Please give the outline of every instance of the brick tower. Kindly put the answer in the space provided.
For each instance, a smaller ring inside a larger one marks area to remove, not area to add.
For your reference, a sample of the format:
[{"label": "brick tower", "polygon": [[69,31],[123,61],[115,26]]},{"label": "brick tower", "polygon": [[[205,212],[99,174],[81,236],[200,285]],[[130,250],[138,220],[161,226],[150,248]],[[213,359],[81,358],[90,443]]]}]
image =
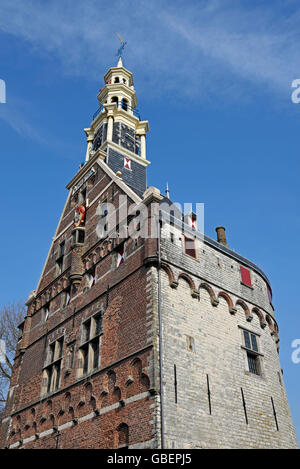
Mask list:
[{"label": "brick tower", "polygon": [[94,115],[90,128],[86,128],[87,146],[85,161],[67,187],[69,193],[37,287],[29,296],[27,316],[20,326],[20,335],[1,434],[1,447],[21,448],[297,448],[297,443],[284,386],[278,355],[278,328],[273,309],[271,287],[266,276],[258,266],[228,248],[224,227],[217,227],[217,241],[202,235],[197,228],[197,216],[192,212],[185,214],[157,189],[146,185],[146,133],[149,129],[148,121],[141,121],[136,109],[137,101],[132,75],[119,60],[117,66],[108,70],[104,77],[105,84],[98,94],[100,107]]}]

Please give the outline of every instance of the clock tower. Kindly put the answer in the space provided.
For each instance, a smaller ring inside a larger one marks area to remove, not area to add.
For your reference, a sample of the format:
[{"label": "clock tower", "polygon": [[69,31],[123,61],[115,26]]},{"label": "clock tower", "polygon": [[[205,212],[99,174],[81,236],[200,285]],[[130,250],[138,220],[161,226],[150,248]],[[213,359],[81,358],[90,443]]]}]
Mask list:
[{"label": "clock tower", "polygon": [[100,90],[97,96],[100,106],[93,116],[93,120],[89,128],[84,129],[87,136],[87,143],[86,162],[99,148],[106,153],[105,162],[115,173],[119,173],[124,182],[140,196],[143,194],[147,187],[146,180],[146,169],[149,163],[146,157],[146,134],[149,130],[149,125],[148,121],[142,121],[139,113],[137,109],[137,99],[134,87],[132,73],[123,67],[122,60],[120,56],[117,66],[110,68],[104,76],[105,85]]}]

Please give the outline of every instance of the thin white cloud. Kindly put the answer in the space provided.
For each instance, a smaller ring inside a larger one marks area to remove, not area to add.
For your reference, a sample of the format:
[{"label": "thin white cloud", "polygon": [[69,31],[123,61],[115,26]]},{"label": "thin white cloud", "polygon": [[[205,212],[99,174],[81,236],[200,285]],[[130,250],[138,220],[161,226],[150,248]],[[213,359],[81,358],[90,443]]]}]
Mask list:
[{"label": "thin white cloud", "polygon": [[[225,0],[205,0],[195,2],[181,1],[166,2],[162,1],[127,0],[106,2],[92,0],[83,2],[59,1],[46,2],[42,1],[2,0],[0,6],[0,30],[23,39],[33,53],[50,54],[59,59],[63,73],[79,75],[100,81],[106,68],[114,64],[114,55],[119,45],[115,32],[119,32],[128,42],[124,63],[134,71],[139,82],[139,90],[151,93],[175,93],[179,97],[198,95],[228,95],[240,94],[245,90],[245,83],[289,94],[291,81],[297,77],[300,54],[298,47],[300,10],[293,1],[287,3],[284,9],[278,1],[262,3],[259,7],[251,7],[250,1],[247,8],[240,2]],[[143,82],[144,90],[140,88]]]},{"label": "thin white cloud", "polygon": [[24,118],[24,113],[18,110],[18,108],[16,105],[12,105],[8,103],[0,104],[0,119],[5,122],[14,130],[20,135],[26,138],[34,140],[41,144],[46,143],[37,129],[37,127],[32,125],[28,120],[29,119]]}]

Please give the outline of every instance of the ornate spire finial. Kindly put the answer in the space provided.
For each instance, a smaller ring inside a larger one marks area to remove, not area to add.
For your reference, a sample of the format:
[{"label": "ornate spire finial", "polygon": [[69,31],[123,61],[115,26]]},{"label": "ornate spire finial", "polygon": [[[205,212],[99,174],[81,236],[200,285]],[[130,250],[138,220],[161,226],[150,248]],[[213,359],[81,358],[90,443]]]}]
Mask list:
[{"label": "ornate spire finial", "polygon": [[124,41],[123,40],[119,34],[117,33],[116,33],[121,43],[121,47],[118,50],[116,56],[117,56],[121,59],[122,54],[126,44],[128,43]]},{"label": "ornate spire finial", "polygon": [[165,189],[166,196],[169,200],[170,197],[170,193],[168,183],[167,181],[166,186],[166,191]]}]

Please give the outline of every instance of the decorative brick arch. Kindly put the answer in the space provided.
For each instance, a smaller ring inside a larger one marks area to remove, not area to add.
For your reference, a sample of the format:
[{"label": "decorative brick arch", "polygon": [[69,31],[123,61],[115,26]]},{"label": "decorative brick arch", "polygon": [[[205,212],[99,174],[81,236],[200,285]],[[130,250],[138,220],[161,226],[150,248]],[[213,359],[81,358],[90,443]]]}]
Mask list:
[{"label": "decorative brick arch", "polygon": [[250,311],[247,305],[243,300],[239,299],[236,302],[236,306],[241,306],[245,313],[247,321],[250,322],[253,318],[253,316]]},{"label": "decorative brick arch", "polygon": [[57,414],[57,421],[58,425],[61,425],[68,422],[70,419],[69,412],[72,396],[71,398],[71,394],[69,391],[65,393],[63,400]]},{"label": "decorative brick arch", "polygon": [[217,306],[219,303],[219,301],[215,294],[213,289],[210,285],[205,282],[202,282],[199,286],[199,292],[200,290],[200,289],[204,289],[209,293],[210,297],[211,303],[213,306]]},{"label": "decorative brick arch", "polygon": [[191,292],[195,291],[195,284],[191,277],[187,274],[182,272],[178,275],[178,282],[180,278],[184,279],[187,282],[190,287],[191,291]]},{"label": "decorative brick arch", "polygon": [[229,294],[223,291],[220,291],[218,294],[218,298],[224,298],[228,305],[229,310],[230,314],[235,314],[237,311],[238,310],[234,307],[233,302]]},{"label": "decorative brick arch", "polygon": [[279,342],[279,330],[278,325],[275,319],[273,319],[274,325],[274,330],[275,336],[278,340]]},{"label": "decorative brick arch", "polygon": [[113,370],[109,370],[104,377],[102,391],[100,396],[101,400],[101,407],[103,407],[114,404],[120,401],[121,399],[121,391],[120,387],[116,384],[117,380],[117,376],[115,372]]},{"label": "decorative brick arch", "polygon": [[129,373],[127,377],[126,384],[125,388],[126,398],[133,396],[133,395],[147,391],[150,387],[150,380],[147,374],[144,372],[141,359],[137,357],[131,361],[130,366],[128,370]]},{"label": "decorative brick arch", "polygon": [[275,332],[274,324],[272,320],[270,315],[268,314],[266,314],[266,321],[268,325],[270,330],[273,332],[273,331]]},{"label": "decorative brick arch", "polygon": [[258,316],[260,323],[261,328],[265,328],[267,324],[267,321],[266,323],[263,313],[258,309],[260,308],[254,307],[252,310],[252,312]]},{"label": "decorative brick arch", "polygon": [[172,270],[169,265],[165,263],[161,263],[161,269],[163,269],[167,274],[169,278],[169,280],[170,286],[174,281],[175,279],[174,274]]}]

